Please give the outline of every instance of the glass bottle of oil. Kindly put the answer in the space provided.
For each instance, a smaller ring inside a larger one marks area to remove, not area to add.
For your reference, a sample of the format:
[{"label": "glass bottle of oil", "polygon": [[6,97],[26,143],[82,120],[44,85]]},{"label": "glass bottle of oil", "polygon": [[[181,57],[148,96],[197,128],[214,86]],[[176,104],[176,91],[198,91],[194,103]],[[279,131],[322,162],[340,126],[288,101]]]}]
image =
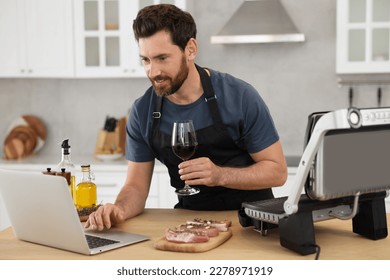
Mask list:
[{"label": "glass bottle of oil", "polygon": [[62,141],[61,146],[62,154],[61,152],[62,157],[61,160],[57,166],[57,171],[60,172],[62,168],[71,169],[75,169],[75,166],[71,160],[71,147],[69,144],[69,139],[66,139]]},{"label": "glass bottle of oil", "polygon": [[61,154],[62,156],[61,160],[57,166],[57,172],[61,173],[64,168],[66,172],[67,171],[70,172],[70,180],[69,184],[70,190],[72,197],[74,197],[74,193],[76,180],[75,173],[75,166],[71,159],[71,147],[69,144],[69,139],[64,139],[61,144],[62,152]]},{"label": "glass bottle of oil", "polygon": [[74,191],[74,199],[75,205],[77,209],[81,209],[95,207],[97,203],[97,189],[95,183],[92,182],[94,176],[90,169],[90,165],[81,165],[82,177],[81,181],[76,187]]}]

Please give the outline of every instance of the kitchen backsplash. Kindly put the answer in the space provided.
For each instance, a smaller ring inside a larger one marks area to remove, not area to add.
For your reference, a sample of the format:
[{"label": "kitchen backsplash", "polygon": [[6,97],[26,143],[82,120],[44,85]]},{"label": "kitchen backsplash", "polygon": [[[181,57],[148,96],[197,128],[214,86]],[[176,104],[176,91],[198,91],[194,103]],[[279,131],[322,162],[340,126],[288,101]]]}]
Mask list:
[{"label": "kitchen backsplash", "polygon": [[[308,115],[315,111],[331,110],[348,107],[348,86],[339,87],[337,81],[338,77],[335,72],[336,56],[336,1],[287,0],[282,1],[300,31],[305,34],[306,42],[296,43],[248,44],[234,45],[212,45],[209,38],[218,32],[235,9],[235,4],[226,5],[226,0],[198,0],[190,6],[198,26],[199,53],[197,59],[198,64],[232,74],[247,81],[255,86],[268,105],[280,134],[286,155],[301,155],[303,147],[303,139]],[[150,83],[146,78],[121,79],[0,79],[0,142],[2,147],[9,123],[23,114],[32,114],[41,118],[46,123],[48,134],[46,144],[40,152],[47,154],[59,154],[59,144],[63,138],[69,138],[73,153],[83,155],[93,154],[99,129],[103,127],[106,116],[120,117],[125,116],[136,98],[142,95]],[[363,107],[376,106],[376,85],[364,85],[355,89],[354,106]],[[390,106],[390,89],[388,85],[383,85],[382,106]],[[0,150],[1,158],[4,152]]]},{"label": "kitchen backsplash", "polygon": [[47,130],[47,140],[40,153],[49,154],[60,154],[60,142],[65,138],[69,137],[72,153],[83,155],[89,155],[94,153],[99,129],[103,128],[107,116],[118,118],[126,116],[134,100],[143,93],[149,85],[148,79],[98,79],[94,80],[56,79],[0,79],[0,142],[4,142],[7,130],[12,121],[22,115],[31,114],[38,116],[45,123]]}]

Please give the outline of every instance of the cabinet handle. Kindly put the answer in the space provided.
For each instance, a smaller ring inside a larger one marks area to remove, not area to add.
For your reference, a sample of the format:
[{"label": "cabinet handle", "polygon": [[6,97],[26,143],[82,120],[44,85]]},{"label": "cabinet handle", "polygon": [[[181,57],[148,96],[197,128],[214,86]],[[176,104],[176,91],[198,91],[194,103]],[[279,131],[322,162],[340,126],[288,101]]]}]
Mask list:
[{"label": "cabinet handle", "polygon": [[32,73],[33,71],[34,70],[30,69],[29,68],[28,73]]}]

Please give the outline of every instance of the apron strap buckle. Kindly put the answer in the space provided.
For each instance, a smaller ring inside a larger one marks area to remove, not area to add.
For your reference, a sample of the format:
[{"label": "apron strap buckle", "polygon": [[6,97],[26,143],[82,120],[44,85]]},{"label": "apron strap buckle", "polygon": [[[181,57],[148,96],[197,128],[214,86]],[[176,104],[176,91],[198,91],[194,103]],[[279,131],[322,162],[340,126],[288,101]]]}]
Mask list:
[{"label": "apron strap buckle", "polygon": [[161,118],[161,112],[153,112],[152,115],[152,117],[156,119]]},{"label": "apron strap buckle", "polygon": [[213,100],[213,99],[217,99],[216,95],[212,95],[214,96],[206,97],[205,98],[206,103],[207,102]]}]

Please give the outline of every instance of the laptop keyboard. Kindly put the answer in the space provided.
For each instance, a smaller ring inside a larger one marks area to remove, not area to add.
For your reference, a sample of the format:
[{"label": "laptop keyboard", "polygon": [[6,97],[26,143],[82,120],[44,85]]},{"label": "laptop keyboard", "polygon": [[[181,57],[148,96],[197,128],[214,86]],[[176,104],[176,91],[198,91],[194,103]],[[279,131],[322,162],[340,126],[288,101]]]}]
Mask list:
[{"label": "laptop keyboard", "polygon": [[112,244],[119,243],[119,241],[104,238],[90,235],[85,235],[89,248],[91,249],[108,245]]}]

